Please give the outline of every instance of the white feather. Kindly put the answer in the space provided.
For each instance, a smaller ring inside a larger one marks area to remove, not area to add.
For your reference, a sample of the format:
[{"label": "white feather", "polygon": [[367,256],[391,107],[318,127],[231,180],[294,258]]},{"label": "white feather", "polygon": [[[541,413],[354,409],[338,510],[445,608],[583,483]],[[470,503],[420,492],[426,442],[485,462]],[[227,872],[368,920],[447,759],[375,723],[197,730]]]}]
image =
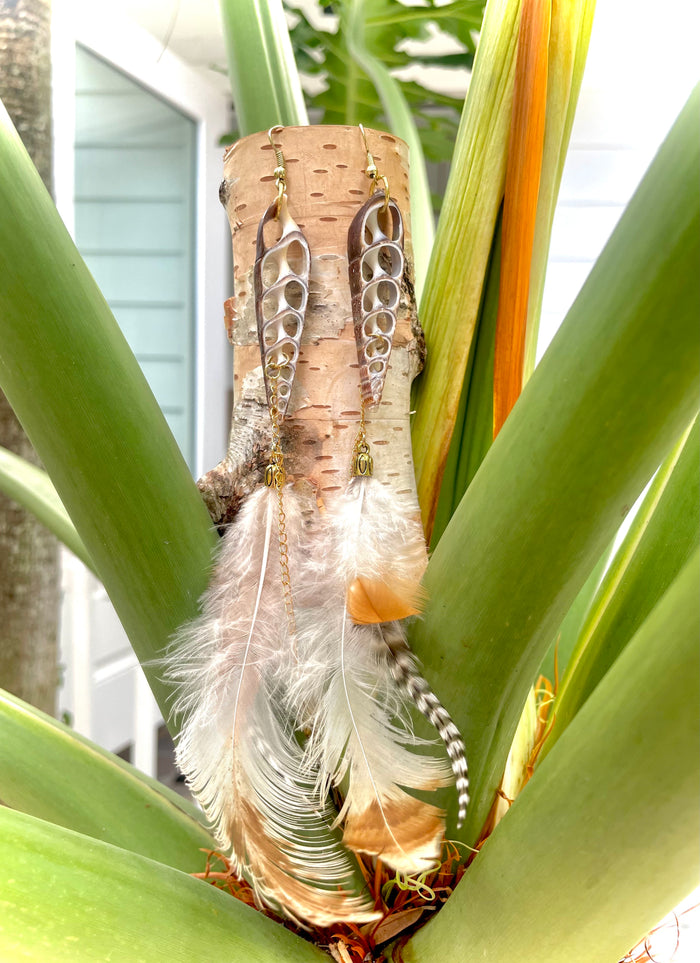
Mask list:
[{"label": "white feather", "polygon": [[348,582],[360,575],[370,578],[380,578],[389,574],[397,581],[419,583],[422,577],[428,560],[418,505],[413,495],[394,493],[373,477],[358,477],[352,479],[332,513],[335,549],[340,576]]},{"label": "white feather", "polygon": [[315,592],[316,606],[309,593],[303,608],[297,608],[299,667],[290,695],[297,713],[312,729],[305,756],[310,773],[317,770],[319,797],[323,797],[330,785],[342,790],[345,799],[339,818],[345,826],[344,842],[353,849],[375,855],[402,872],[419,873],[434,865],[439,855],[443,829],[442,812],[404,792],[405,788],[431,791],[451,781],[445,760],[410,751],[422,742],[412,734],[407,707],[393,679],[380,626],[353,624],[347,617],[345,595],[348,584],[357,577],[381,578],[388,566],[397,580],[418,583],[427,557],[419,522],[408,513],[406,500],[395,500],[375,479],[353,479],[342,502],[323,519],[320,536],[325,547],[325,581],[315,561],[304,583],[321,578]]},{"label": "white feather", "polygon": [[[262,489],[251,496],[223,541],[213,582],[203,601],[201,617],[186,627],[174,641],[166,661],[166,676],[179,687],[173,711],[183,717],[176,758],[191,788],[212,823],[221,846],[232,849],[232,861],[237,872],[247,877],[259,899],[295,917],[324,926],[341,919],[368,920],[376,917],[368,896],[357,892],[353,876],[356,863],[344,849],[333,826],[335,810],[315,792],[316,777],[302,762],[303,753],[294,735],[294,721],[283,712],[285,681],[296,662],[288,631],[276,547],[277,500],[273,490]],[[290,563],[293,569],[300,554],[301,508],[289,487],[284,491]]]}]

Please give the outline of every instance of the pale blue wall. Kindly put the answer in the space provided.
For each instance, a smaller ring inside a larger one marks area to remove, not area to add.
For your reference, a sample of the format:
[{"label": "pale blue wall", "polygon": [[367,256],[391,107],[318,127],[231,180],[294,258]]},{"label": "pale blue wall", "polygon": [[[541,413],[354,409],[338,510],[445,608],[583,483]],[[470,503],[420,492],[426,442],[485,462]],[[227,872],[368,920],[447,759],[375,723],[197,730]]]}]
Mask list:
[{"label": "pale blue wall", "polygon": [[148,380],[188,463],[194,465],[194,293],[195,277],[194,244],[195,228],[196,126],[195,122],[80,46],[76,50],[75,237],[79,249],[107,299]]}]

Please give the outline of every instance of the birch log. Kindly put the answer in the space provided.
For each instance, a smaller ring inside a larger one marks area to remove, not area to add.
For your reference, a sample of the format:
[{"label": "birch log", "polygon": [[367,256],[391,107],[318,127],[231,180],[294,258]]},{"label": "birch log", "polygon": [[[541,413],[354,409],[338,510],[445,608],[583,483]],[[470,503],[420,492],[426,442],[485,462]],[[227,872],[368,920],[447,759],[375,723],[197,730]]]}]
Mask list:
[{"label": "birch log", "polygon": [[[358,127],[340,126],[284,128],[275,134],[275,143],[282,149],[286,165],[289,212],[308,240],[311,256],[308,305],[296,378],[281,434],[288,479],[295,482],[305,478],[324,502],[344,490],[350,475],[352,451],[360,416],[359,372],[348,277],[347,237],[352,219],[369,196],[371,184],[365,173],[366,156]],[[260,484],[270,447],[270,420],[266,406],[255,312],[253,274],[259,221],[276,195],[274,173],[275,155],[265,131],[244,138],[226,151],[220,195],[231,224],[234,268],[234,295],[225,305],[227,333],[234,348],[234,403],[229,447],[225,459],[199,482],[215,524],[224,525],[234,516],[242,498]],[[367,410],[367,434],[375,459],[375,476],[398,492],[415,493],[409,422],[411,382],[424,364],[424,339],[416,316],[408,186],[408,148],[402,140],[380,131],[367,130],[368,145],[403,215],[405,231],[405,265],[392,354],[381,404]]]}]

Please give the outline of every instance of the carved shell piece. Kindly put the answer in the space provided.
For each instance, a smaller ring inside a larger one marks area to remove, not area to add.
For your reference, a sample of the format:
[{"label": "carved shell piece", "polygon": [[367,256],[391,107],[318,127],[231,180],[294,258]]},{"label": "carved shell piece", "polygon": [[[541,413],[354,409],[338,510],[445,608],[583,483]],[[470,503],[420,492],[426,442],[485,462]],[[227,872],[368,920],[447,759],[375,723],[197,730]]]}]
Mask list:
[{"label": "carved shell piece", "polygon": [[390,198],[387,205],[384,191],[377,191],[361,208],[353,220],[348,233],[349,275],[355,333],[359,360],[362,398],[366,404],[377,405],[381,399],[396,325],[404,263],[404,231],[402,217],[396,202]]},{"label": "carved shell piece", "polygon": [[273,245],[267,248],[264,235],[266,225],[276,217],[278,210],[277,199],[272,203],[263,216],[258,229],[254,281],[257,326],[268,405],[271,399],[270,367],[276,369],[277,399],[280,421],[285,417],[296,372],[308,295],[310,260],[308,243],[288,211],[286,193],[280,198],[278,219],[281,235]]}]

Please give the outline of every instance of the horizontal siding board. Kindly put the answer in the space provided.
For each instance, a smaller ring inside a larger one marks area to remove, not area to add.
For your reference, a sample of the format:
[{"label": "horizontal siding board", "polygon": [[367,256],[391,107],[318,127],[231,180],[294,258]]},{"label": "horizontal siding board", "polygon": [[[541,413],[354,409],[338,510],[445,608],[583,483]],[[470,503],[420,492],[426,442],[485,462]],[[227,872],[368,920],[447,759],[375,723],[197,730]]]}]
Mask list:
[{"label": "horizontal siding board", "polygon": [[98,91],[79,93],[76,103],[76,145],[80,147],[92,144],[118,147],[146,144],[153,147],[182,143],[181,115],[162,102],[154,99],[151,95],[137,89],[133,92],[106,95]]},{"label": "horizontal siding board", "polygon": [[78,148],[75,153],[76,183],[80,187],[76,193],[80,196],[115,198],[145,198],[161,200],[188,193],[192,189],[189,159],[191,144],[163,146],[158,148],[130,146],[120,150],[108,148]]},{"label": "horizontal siding board", "polygon": [[610,236],[624,209],[622,205],[575,206],[562,204],[555,220],[552,234],[551,249],[556,252],[556,259],[595,260]]},{"label": "horizontal siding board", "polygon": [[85,261],[108,301],[113,299],[146,302],[182,302],[187,297],[189,284],[187,258],[182,255],[170,256],[141,256],[105,254],[84,254]]},{"label": "horizontal siding board", "polygon": [[117,92],[129,92],[141,89],[134,81],[95,55],[78,46],[75,67],[76,94],[98,90],[104,93]]},{"label": "horizontal siding board", "polygon": [[160,362],[142,361],[141,367],[149,384],[162,408],[182,408],[182,400],[186,395],[187,383],[187,375],[186,366],[183,359],[179,361]]},{"label": "horizontal siding board", "polygon": [[178,412],[169,410],[164,407],[164,413],[166,420],[175,439],[179,446],[184,450],[188,442],[190,427],[189,418],[185,412],[181,410]]},{"label": "horizontal siding board", "polygon": [[648,163],[648,158],[643,150],[602,148],[595,146],[588,148],[579,147],[570,148],[562,178],[559,197],[560,205],[572,201],[602,204],[625,204],[630,194],[630,186],[641,180]]},{"label": "horizontal siding board", "polygon": [[188,242],[188,211],[183,201],[164,200],[145,203],[135,200],[107,204],[103,202],[77,200],[75,207],[75,226],[76,242],[81,250],[93,250],[107,246],[112,250],[119,249],[127,252],[133,249],[156,251],[176,247],[184,248]]}]

